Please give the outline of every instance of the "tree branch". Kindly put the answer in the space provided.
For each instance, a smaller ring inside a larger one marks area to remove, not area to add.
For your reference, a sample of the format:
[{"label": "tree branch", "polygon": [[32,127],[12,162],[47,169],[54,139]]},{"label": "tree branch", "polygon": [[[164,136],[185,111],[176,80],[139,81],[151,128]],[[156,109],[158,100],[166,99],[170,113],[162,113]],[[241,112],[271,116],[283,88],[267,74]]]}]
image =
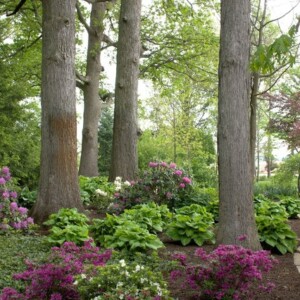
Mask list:
[{"label": "tree branch", "polygon": [[82,90],[84,90],[85,86],[80,80],[76,80],[76,87],[77,87]]},{"label": "tree branch", "polygon": [[88,33],[92,33],[92,31],[90,27],[87,23],[83,15],[82,14],[79,3],[79,1],[76,2],[76,7],[78,18],[81,24],[84,26]]},{"label": "tree branch", "polygon": [[24,4],[25,4],[26,0],[21,0],[14,10],[14,11],[10,13],[6,13],[6,16],[11,16],[16,14],[21,8]]},{"label": "tree branch", "polygon": [[75,72],[76,76],[76,78],[80,80],[83,84],[87,84],[89,83],[89,79],[86,77],[82,75],[76,70]]},{"label": "tree branch", "polygon": [[271,86],[264,91],[256,94],[257,95],[261,95],[267,93],[270,89],[276,85],[279,80],[290,67],[289,65],[288,67],[283,70],[283,72],[281,72],[277,79],[271,84]]},{"label": "tree branch", "polygon": [[263,28],[264,27],[273,22],[275,22],[281,19],[287,15],[297,7],[300,3],[300,1],[297,1],[299,2],[295,5],[289,10],[285,13],[279,17],[271,20],[263,24]]}]

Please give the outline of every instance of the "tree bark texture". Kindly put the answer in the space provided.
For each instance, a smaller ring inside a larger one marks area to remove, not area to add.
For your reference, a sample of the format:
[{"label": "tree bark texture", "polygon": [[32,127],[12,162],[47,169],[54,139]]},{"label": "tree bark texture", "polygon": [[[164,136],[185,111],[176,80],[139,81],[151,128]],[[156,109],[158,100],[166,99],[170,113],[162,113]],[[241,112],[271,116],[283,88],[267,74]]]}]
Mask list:
[{"label": "tree bark texture", "polygon": [[80,198],[77,170],[76,115],[75,74],[74,64],[75,54],[75,4],[76,0],[42,0],[43,12],[43,23],[42,28],[43,32],[42,61],[42,138],[40,178],[38,198],[35,206],[32,211],[32,215],[37,223],[43,222],[51,213],[55,213],[61,208],[70,208],[75,207],[82,211],[83,207]]},{"label": "tree bark texture", "polygon": [[[254,210],[252,190],[252,170],[250,152],[250,122],[249,118],[250,112],[250,77],[249,66],[250,44],[250,0],[221,0],[221,31],[219,77],[218,132],[219,174],[220,209],[220,217],[217,238],[217,244],[241,244],[246,247],[254,249],[260,249],[260,245],[254,215]],[[245,235],[246,241],[240,241],[239,237]]]},{"label": "tree bark texture", "polygon": [[101,100],[99,94],[99,83],[101,71],[101,64],[100,60],[101,50],[101,45],[103,37],[104,26],[103,22],[106,9],[106,3],[97,2],[92,4],[90,23],[90,30],[88,33],[88,45],[87,56],[86,77],[89,81],[84,84],[83,90],[84,96],[84,110],[83,121],[82,142],[82,146],[80,163],[79,174],[90,177],[99,175],[98,170],[98,128],[101,111]]},{"label": "tree bark texture", "polygon": [[113,136],[112,163],[109,177],[112,182],[119,175],[125,180],[134,179],[138,168],[137,153],[137,95],[139,68],[140,48],[140,29],[141,7],[141,0],[122,0],[119,23],[119,31],[117,59],[117,67],[115,91],[115,102],[114,121]]}]

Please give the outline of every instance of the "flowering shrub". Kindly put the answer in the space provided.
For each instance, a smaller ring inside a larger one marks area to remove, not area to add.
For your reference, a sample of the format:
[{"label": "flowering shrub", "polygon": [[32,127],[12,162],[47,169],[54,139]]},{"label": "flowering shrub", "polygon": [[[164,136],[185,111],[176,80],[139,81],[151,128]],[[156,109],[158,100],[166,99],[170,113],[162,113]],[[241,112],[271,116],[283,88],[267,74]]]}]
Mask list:
[{"label": "flowering shrub", "polygon": [[86,206],[92,206],[98,209],[98,210],[102,210],[106,209],[108,205],[111,201],[115,188],[113,184],[107,181],[107,178],[99,176],[97,177],[90,177],[80,176],[79,179],[81,199]]},{"label": "flowering shrub", "polygon": [[86,264],[91,264],[95,266],[104,266],[111,256],[111,251],[108,250],[103,253],[99,253],[99,248],[92,245],[90,240],[81,247],[76,246],[74,243],[68,242],[64,243],[60,248],[54,247],[51,254],[48,258],[46,263],[41,265],[35,265],[27,261],[27,270],[22,273],[14,275],[14,279],[28,282],[24,292],[20,292],[11,288],[4,288],[0,297],[1,300],[9,300],[13,299],[24,300],[40,299],[49,300],[73,300],[80,299],[76,286],[74,286],[74,276],[82,273]]},{"label": "flowering shrub", "polygon": [[3,167],[0,173],[0,231],[17,230],[24,230],[22,231],[28,230],[30,226],[34,223],[32,218],[28,217],[27,212],[29,211],[24,207],[20,207],[16,201],[17,197],[17,192],[9,190],[9,184],[11,180],[11,175],[8,167]]},{"label": "flowering shrub", "polygon": [[177,206],[181,199],[185,197],[191,188],[191,179],[187,176],[183,170],[177,168],[175,163],[168,164],[164,162],[150,162],[148,171],[143,172],[137,181],[126,182],[122,185],[120,182],[121,178],[117,178],[115,182],[116,186],[116,190],[114,202],[109,206],[108,211],[111,213],[120,213],[125,210],[123,209],[130,208],[135,205],[152,201],[156,202],[158,204],[166,204],[171,209]]},{"label": "flowering shrub", "polygon": [[184,287],[190,290],[192,295],[200,299],[202,297],[206,299],[247,299],[256,291],[264,291],[269,292],[274,286],[271,282],[263,283],[263,274],[270,271],[276,261],[275,259],[271,257],[267,251],[255,251],[234,245],[221,245],[211,253],[207,254],[202,248],[198,248],[195,252],[195,256],[201,260],[198,265],[187,265],[185,254],[178,254],[173,258],[180,262],[182,268],[171,271],[171,279],[176,282],[180,280],[184,282]]},{"label": "flowering shrub", "polygon": [[76,277],[76,283],[82,299],[94,300],[109,299],[140,300],[165,300],[170,299],[166,283],[163,279],[161,272],[157,271],[153,271],[150,267],[134,263],[129,263],[122,259],[114,264],[108,264],[103,267],[96,267],[98,268],[89,267],[80,275]]}]

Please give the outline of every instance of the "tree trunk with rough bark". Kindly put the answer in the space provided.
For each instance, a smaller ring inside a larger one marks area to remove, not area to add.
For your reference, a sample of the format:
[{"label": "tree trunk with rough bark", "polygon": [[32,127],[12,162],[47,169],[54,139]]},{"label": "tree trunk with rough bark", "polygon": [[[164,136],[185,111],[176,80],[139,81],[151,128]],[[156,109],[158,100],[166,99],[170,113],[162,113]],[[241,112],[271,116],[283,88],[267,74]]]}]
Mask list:
[{"label": "tree trunk with rough bark", "polygon": [[[239,244],[252,249],[260,249],[260,245],[254,215],[254,209],[252,191],[252,186],[253,178],[250,153],[250,122],[249,118],[250,112],[250,79],[249,66],[250,44],[250,0],[221,0],[221,32],[219,78],[219,101],[218,136],[219,170],[220,215],[217,239],[217,244]],[[246,236],[245,241],[240,241],[239,237]]]},{"label": "tree trunk with rough bark", "polygon": [[43,33],[42,62],[42,135],[41,166],[38,199],[32,211],[32,215],[37,223],[41,223],[52,213],[56,212],[61,208],[77,208],[83,211],[79,190],[77,170],[76,115],[75,72],[74,64],[75,62],[75,4],[76,0],[42,0],[43,12],[43,23],[42,27]]},{"label": "tree trunk with rough bark", "polygon": [[98,128],[101,111],[101,101],[99,94],[99,83],[101,71],[101,64],[100,60],[102,39],[103,39],[104,24],[103,24],[106,8],[106,3],[100,3],[93,3],[91,11],[90,24],[88,32],[88,46],[87,55],[86,78],[87,80],[82,87],[84,96],[84,110],[83,121],[82,142],[82,146],[80,163],[79,174],[90,177],[99,175],[98,170]]},{"label": "tree trunk with rough bark", "polygon": [[119,23],[119,33],[117,59],[117,67],[115,91],[115,103],[114,120],[113,137],[112,162],[109,179],[113,181],[117,176],[121,176],[125,180],[135,179],[138,166],[137,155],[137,135],[138,131],[137,124],[137,95],[139,68],[140,48],[140,29],[141,7],[141,0],[122,0]]}]

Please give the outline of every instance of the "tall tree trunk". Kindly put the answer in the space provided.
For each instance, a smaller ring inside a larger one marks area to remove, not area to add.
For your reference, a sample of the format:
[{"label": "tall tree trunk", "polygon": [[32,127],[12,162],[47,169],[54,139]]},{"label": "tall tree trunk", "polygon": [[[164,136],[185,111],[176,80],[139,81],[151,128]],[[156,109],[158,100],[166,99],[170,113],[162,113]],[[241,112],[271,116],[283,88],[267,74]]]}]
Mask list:
[{"label": "tall tree trunk", "polygon": [[[258,107],[257,102],[257,96],[259,91],[260,79],[260,75],[257,71],[252,74],[252,79],[250,109],[251,107],[250,114],[250,144],[251,158],[252,174],[254,179],[255,173],[255,160],[256,144],[257,122],[257,111]],[[267,0],[264,1],[264,6],[261,19],[259,23],[258,34],[257,48],[261,46],[263,42],[263,34],[265,26],[265,22],[267,10]]]},{"label": "tall tree trunk", "polygon": [[92,4],[90,20],[90,25],[88,33],[88,42],[87,59],[86,74],[87,82],[83,85],[84,101],[83,130],[82,133],[82,146],[80,163],[79,174],[90,177],[94,176],[98,176],[98,128],[101,111],[101,100],[99,94],[99,84],[101,69],[100,55],[101,51],[101,45],[103,37],[104,26],[103,22],[106,9],[106,3],[96,3],[98,2]]},{"label": "tall tree trunk", "polygon": [[119,23],[119,31],[117,59],[117,67],[115,93],[115,104],[114,121],[113,136],[112,163],[109,177],[111,181],[115,179],[115,177],[120,176],[124,179],[133,179],[136,175],[138,163],[137,156],[137,95],[139,68],[140,48],[140,29],[141,7],[141,0],[122,0]]},{"label": "tall tree trunk", "polygon": [[[254,208],[252,196],[252,180],[253,176],[252,172],[250,153],[250,127],[249,112],[250,97],[249,93],[250,87],[249,61],[250,47],[250,0],[221,0],[221,32],[219,78],[219,101],[218,136],[219,170],[220,212],[219,226],[217,236],[217,240],[218,244],[241,244],[246,247],[254,249],[260,249],[260,245],[254,215]],[[242,235],[246,235],[246,241],[240,241],[238,237]]]},{"label": "tall tree trunk", "polygon": [[77,172],[76,115],[75,74],[74,64],[75,58],[75,4],[76,0],[42,0],[43,12],[43,23],[42,27],[43,33],[42,62],[42,133],[41,166],[38,198],[32,212],[35,221],[39,223],[43,221],[52,213],[57,212],[60,208],[67,207],[75,207],[83,211],[83,207],[80,198]]}]

